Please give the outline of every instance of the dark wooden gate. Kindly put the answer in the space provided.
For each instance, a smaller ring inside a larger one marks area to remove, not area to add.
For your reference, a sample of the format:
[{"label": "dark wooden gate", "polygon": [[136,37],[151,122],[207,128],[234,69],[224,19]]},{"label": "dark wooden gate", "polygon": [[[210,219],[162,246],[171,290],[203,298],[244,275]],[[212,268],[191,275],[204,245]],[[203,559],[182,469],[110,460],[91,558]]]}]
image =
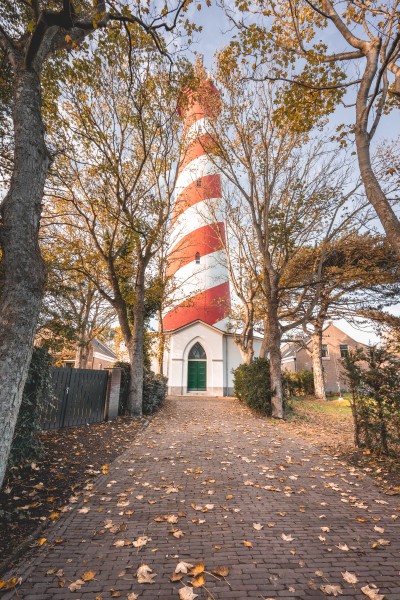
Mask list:
[{"label": "dark wooden gate", "polygon": [[82,369],[60,368],[53,367],[51,370],[53,394],[42,420],[42,429],[51,429],[83,425],[104,421],[108,378],[108,371]]}]

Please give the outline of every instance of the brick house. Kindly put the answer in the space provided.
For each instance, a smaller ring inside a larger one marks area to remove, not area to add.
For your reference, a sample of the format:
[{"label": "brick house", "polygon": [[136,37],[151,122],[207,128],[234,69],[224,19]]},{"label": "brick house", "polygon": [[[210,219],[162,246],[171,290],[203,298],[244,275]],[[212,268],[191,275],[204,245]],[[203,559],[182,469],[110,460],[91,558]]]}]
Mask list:
[{"label": "brick house", "polygon": [[[367,348],[365,344],[358,342],[330,321],[325,327],[323,331],[322,346],[322,357],[326,392],[331,392],[346,391],[347,387],[342,370],[341,359],[348,353],[349,349],[353,350],[358,347]],[[306,339],[285,343],[282,347],[282,368],[287,371],[296,372],[303,370],[312,371],[311,340]]]},{"label": "brick house", "polygon": [[[118,359],[116,354],[105,344],[96,339],[95,339],[90,342],[89,354],[86,368],[91,369],[98,370],[111,369]],[[69,353],[62,358],[62,366],[65,367],[73,368],[75,364],[75,353],[71,352],[71,356]]]}]

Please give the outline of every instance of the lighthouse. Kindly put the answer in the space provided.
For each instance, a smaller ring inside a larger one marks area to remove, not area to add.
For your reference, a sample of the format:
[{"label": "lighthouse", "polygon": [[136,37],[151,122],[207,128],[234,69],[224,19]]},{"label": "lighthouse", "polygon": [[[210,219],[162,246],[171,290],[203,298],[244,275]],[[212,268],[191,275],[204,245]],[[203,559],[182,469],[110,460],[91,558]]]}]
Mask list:
[{"label": "lighthouse", "polygon": [[172,285],[172,292],[163,316],[163,329],[165,336],[165,349],[162,373],[168,377],[168,391],[170,395],[187,396],[193,395],[218,396],[233,395],[233,379],[232,370],[241,363],[241,355],[232,335],[227,329],[231,303],[228,266],[225,250],[226,232],[221,208],[222,196],[221,176],[214,157],[213,124],[221,109],[221,98],[219,92],[211,78],[207,76],[202,64],[199,60],[195,67],[196,84],[193,89],[184,90],[178,103],[178,110],[183,122],[182,139],[182,156],[179,166],[171,224],[171,232],[167,268],[167,275]]},{"label": "lighthouse", "polygon": [[227,318],[230,308],[229,276],[225,252],[225,228],[221,211],[221,176],[212,157],[213,147],[213,139],[210,133],[210,123],[219,113],[221,102],[219,93],[212,81],[207,76],[202,64],[198,62],[195,69],[197,84],[195,90],[188,90],[183,93],[179,106],[179,112],[183,120],[182,147],[182,157],[179,167],[175,193],[175,201],[171,226],[171,240],[168,260],[167,277],[173,279],[173,287],[176,289],[163,320],[163,331],[172,331],[198,320],[226,331]]}]

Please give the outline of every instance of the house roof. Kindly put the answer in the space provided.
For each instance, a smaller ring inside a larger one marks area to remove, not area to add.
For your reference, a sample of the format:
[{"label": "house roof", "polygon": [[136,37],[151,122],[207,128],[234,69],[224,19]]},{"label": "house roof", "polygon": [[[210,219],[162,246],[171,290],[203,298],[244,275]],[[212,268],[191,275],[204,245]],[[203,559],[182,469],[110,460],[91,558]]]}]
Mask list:
[{"label": "house roof", "polygon": [[108,357],[113,360],[117,360],[117,356],[107,345],[95,338],[91,343],[92,343],[94,353],[98,352],[99,353],[103,355]]},{"label": "house roof", "polygon": [[200,319],[197,319],[178,328],[173,330],[169,330],[165,331],[165,333],[172,334],[183,330],[196,324],[201,324],[223,335],[227,333],[218,328],[214,326],[207,323]]}]

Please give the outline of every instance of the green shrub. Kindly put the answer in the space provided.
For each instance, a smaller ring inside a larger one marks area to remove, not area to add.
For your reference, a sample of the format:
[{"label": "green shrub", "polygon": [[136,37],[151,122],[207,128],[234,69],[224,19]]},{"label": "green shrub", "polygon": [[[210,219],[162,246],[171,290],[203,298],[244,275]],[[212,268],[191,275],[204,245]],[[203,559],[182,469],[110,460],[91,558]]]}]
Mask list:
[{"label": "green shrub", "polygon": [[52,397],[51,376],[50,369],[52,365],[52,360],[46,349],[40,348],[34,348],[23,393],[23,396],[12,443],[9,459],[9,467],[22,464],[27,461],[31,462],[39,457],[42,447],[39,435],[41,431],[41,417]]},{"label": "green shrub", "polygon": [[400,362],[398,358],[392,355],[383,348],[371,347],[365,352],[359,349],[349,353],[342,361],[351,393],[351,406],[354,424],[355,440],[355,446],[364,447],[385,454],[398,454],[400,450]]},{"label": "green shrub", "polygon": [[271,391],[269,365],[269,361],[264,358],[256,358],[249,364],[243,364],[233,370],[234,378],[234,394],[237,398],[245,403],[251,408],[262,411],[264,414],[271,415]]},{"label": "green shrub", "polygon": [[283,384],[285,391],[286,395],[294,397],[296,396],[313,395],[314,393],[314,379],[312,371],[302,370],[297,372],[283,371]]},{"label": "green shrub", "polygon": [[143,414],[151,414],[158,410],[165,399],[167,394],[167,378],[161,375],[156,374],[149,370],[145,370],[144,374],[143,397]]},{"label": "green shrub", "polygon": [[[143,394],[143,414],[152,414],[159,408],[166,397],[167,393],[167,378],[157,375],[148,369],[144,369]],[[129,414],[127,409],[130,381],[130,364],[125,362],[118,362],[113,366],[121,368],[121,383],[119,401],[119,406],[118,415],[124,415]]]}]

